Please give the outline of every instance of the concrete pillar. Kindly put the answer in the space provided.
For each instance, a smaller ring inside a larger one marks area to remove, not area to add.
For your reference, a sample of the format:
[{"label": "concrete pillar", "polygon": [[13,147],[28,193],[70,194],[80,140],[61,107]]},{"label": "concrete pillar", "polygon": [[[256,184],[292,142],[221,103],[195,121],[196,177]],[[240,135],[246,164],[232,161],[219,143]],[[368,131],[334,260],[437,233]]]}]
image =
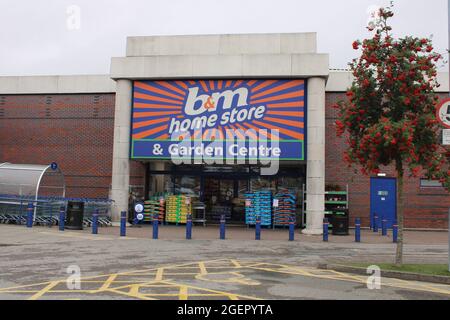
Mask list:
[{"label": "concrete pillar", "polygon": [[323,222],[325,207],[324,201],[325,187],[325,88],[326,82],[324,78],[315,77],[308,79],[307,85],[307,180],[306,184],[307,192],[307,210],[306,214],[307,226],[303,233],[313,235],[320,235],[323,231]]},{"label": "concrete pillar", "polygon": [[112,185],[110,198],[115,201],[112,206],[112,220],[116,222],[120,221],[120,212],[128,210],[129,191],[130,171],[130,162],[129,158],[130,142],[130,126],[132,98],[132,81],[119,79],[116,83],[115,112],[114,129],[113,161],[112,176]]}]

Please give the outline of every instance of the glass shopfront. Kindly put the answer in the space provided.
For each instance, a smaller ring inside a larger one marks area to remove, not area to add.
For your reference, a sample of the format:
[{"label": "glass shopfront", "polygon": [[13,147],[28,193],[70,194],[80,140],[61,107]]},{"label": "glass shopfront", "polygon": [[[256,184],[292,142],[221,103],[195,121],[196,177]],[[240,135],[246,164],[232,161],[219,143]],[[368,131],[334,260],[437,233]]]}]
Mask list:
[{"label": "glass shopfront", "polygon": [[[273,195],[281,191],[288,191],[296,196],[298,222],[302,213],[303,193],[302,187],[305,183],[306,171],[306,165],[300,164],[293,166],[282,166],[276,176],[260,176],[260,168],[249,166],[178,166],[172,165],[165,171],[149,171],[150,184],[155,185],[155,179],[164,184],[164,194],[181,195],[190,197],[193,203],[201,203],[205,205],[207,223],[218,223],[221,214],[228,214],[228,223],[241,225],[245,224],[245,218],[246,192],[271,191]],[[148,198],[161,195],[161,192],[157,192],[154,188],[149,187]]]}]

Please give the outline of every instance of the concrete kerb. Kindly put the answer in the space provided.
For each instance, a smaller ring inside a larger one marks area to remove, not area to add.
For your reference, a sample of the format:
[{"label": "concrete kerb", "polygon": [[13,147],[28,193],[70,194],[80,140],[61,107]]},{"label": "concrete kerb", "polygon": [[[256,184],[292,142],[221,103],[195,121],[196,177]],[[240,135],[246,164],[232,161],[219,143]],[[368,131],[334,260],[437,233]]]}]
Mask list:
[{"label": "concrete kerb", "polygon": [[[414,281],[427,282],[431,283],[444,284],[450,285],[450,277],[444,276],[432,275],[428,275],[413,273],[397,271],[393,271],[381,270],[381,275],[382,277]],[[335,264],[318,264],[317,267],[323,270],[330,270],[360,275],[364,275],[368,276],[366,268],[357,267]]]}]

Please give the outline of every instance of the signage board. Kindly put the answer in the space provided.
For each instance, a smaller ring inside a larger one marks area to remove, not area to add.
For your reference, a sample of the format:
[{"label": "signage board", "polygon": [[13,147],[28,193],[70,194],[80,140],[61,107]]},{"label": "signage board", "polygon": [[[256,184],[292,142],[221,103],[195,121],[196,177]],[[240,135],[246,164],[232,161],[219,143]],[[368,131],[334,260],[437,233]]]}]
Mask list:
[{"label": "signage board", "polygon": [[[167,160],[190,156],[194,159],[203,159],[219,157],[226,159],[272,159],[276,157],[280,160],[306,160],[305,152],[306,114],[305,80],[251,80],[185,80],[163,81],[133,81],[133,99],[130,159],[144,159]],[[277,130],[272,135],[270,130]],[[184,141],[182,147],[179,141]]]},{"label": "signage board", "polygon": [[448,129],[450,129],[450,98],[444,100],[438,105],[436,113],[437,120],[438,120]]},{"label": "signage board", "polygon": [[445,129],[442,131],[443,139],[443,145],[446,146],[450,146],[450,129]]}]

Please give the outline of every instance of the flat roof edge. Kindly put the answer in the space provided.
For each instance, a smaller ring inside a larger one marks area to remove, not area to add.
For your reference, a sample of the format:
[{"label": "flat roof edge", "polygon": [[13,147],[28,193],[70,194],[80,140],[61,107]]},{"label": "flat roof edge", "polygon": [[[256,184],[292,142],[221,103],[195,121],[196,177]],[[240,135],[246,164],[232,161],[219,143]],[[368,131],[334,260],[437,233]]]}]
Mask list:
[{"label": "flat roof edge", "polygon": [[115,81],[110,78],[110,75],[40,75],[38,76],[0,76],[0,94],[66,94],[89,93],[114,93],[116,90],[116,86]]}]

